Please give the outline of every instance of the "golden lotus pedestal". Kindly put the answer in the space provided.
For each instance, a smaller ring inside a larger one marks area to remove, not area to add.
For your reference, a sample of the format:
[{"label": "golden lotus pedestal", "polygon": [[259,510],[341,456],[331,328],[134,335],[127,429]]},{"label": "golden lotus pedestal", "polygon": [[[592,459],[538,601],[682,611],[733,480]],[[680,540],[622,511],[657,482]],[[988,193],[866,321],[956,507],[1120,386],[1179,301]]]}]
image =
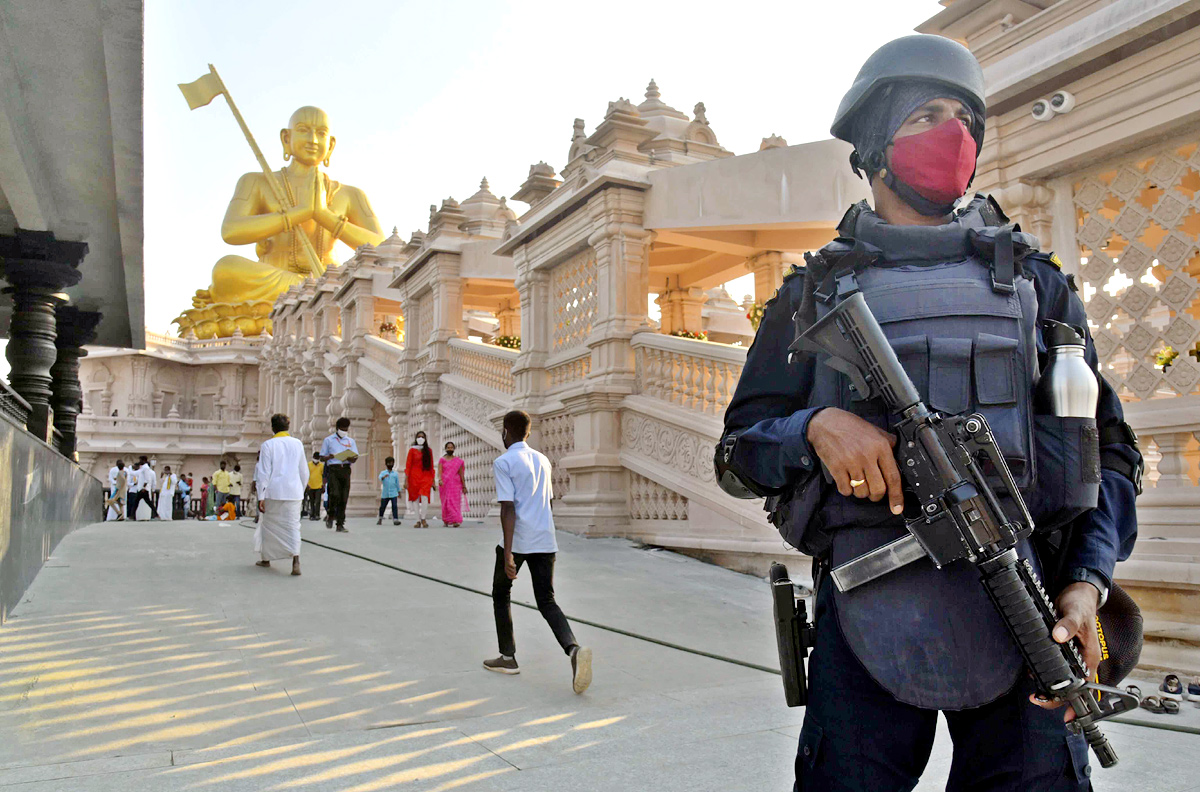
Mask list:
[{"label": "golden lotus pedestal", "polygon": [[232,337],[239,329],[243,336],[249,337],[271,332],[271,321],[268,317],[274,303],[263,301],[252,301],[237,303],[214,303],[203,307],[186,310],[172,322],[179,326],[179,336],[186,337],[190,331],[199,339],[223,338]]}]

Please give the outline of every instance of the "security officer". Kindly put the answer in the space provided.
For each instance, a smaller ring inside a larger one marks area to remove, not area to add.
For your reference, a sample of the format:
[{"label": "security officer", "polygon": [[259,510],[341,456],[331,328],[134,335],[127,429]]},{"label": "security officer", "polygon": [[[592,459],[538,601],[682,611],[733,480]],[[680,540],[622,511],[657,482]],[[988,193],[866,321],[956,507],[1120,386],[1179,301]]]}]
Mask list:
[{"label": "security officer", "polygon": [[[1061,617],[1052,634],[1060,642],[1078,638],[1092,670],[1101,659],[1094,618],[1109,589],[1115,564],[1131,552],[1136,536],[1134,505],[1141,459],[1114,390],[1102,379],[1096,419],[1100,463],[1098,500],[1071,511],[1072,486],[1048,492],[1055,461],[1079,452],[1080,427],[1034,413],[1032,389],[1046,353],[1041,322],[1048,319],[1086,328],[1085,308],[1053,255],[1038,252],[1036,239],[1011,227],[994,201],[979,195],[955,211],[972,180],[984,134],[985,103],[982,68],[966,48],[944,37],[916,34],[885,44],[867,60],[837,111],[831,134],[854,145],[851,164],[871,182],[874,209],[862,202],[846,212],[837,239],[789,275],[766,311],[725,417],[725,432],[716,454],[717,479],[730,495],[767,498],[773,521],[788,542],[816,558],[816,643],[808,662],[809,697],[796,760],[796,790],[912,790],[924,769],[933,743],[938,710],[944,712],[955,745],[948,790],[1090,790],[1087,743],[1065,730],[1063,713],[1036,696],[1019,654],[971,564],[962,560],[939,570],[923,559],[846,593],[831,586],[826,570],[903,535],[904,498],[887,417],[878,403],[855,401],[846,377],[808,353],[788,354],[795,337],[832,306],[840,291],[861,289],[910,376],[932,408],[954,414],[978,410],[985,415],[1039,523],[1060,506],[1074,518],[1064,528],[1019,548],[1049,579]],[[1095,371],[1097,356],[1088,337],[1085,357]]]}]

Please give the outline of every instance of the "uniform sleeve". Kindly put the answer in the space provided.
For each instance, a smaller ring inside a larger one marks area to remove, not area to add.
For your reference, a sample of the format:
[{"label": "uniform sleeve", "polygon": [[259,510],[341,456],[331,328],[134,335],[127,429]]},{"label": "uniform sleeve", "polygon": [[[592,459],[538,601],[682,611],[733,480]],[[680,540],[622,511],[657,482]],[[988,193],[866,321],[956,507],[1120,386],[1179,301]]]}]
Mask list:
[{"label": "uniform sleeve", "polygon": [[[1076,524],[1071,543],[1067,548],[1063,568],[1068,570],[1082,568],[1093,570],[1110,583],[1116,563],[1129,557],[1137,538],[1137,525],[1135,503],[1136,491],[1133,483],[1121,472],[1102,466],[1100,491],[1097,508],[1080,518]],[[1051,319],[1084,328],[1086,332],[1085,360],[1098,374],[1100,389],[1096,418],[1099,429],[1121,424],[1124,420],[1122,404],[1116,392],[1099,371],[1097,355],[1087,323],[1084,304],[1069,286],[1066,277],[1052,265],[1035,262],[1033,266],[1039,301],[1039,319]],[[1126,460],[1131,466],[1138,464],[1139,452],[1124,443],[1110,443],[1101,447],[1101,459],[1112,454]]]},{"label": "uniform sleeve", "polygon": [[502,461],[499,458],[493,462],[493,469],[496,491],[496,498],[498,502],[515,502],[515,488],[512,479]]},{"label": "uniform sleeve", "polygon": [[807,395],[812,386],[815,363],[812,355],[800,355],[795,362],[788,362],[788,348],[794,340],[793,314],[799,307],[804,275],[798,274],[787,279],[776,297],[768,304],[754,340],[747,354],[745,366],[725,415],[724,435],[736,434],[737,438],[730,464],[734,471],[766,490],[781,490],[800,480],[815,468],[816,458],[807,441],[806,434],[809,421],[821,407],[805,408]]},{"label": "uniform sleeve", "polygon": [[332,454],[331,444],[328,436],[322,440],[322,443],[320,453],[321,457],[327,456]]}]

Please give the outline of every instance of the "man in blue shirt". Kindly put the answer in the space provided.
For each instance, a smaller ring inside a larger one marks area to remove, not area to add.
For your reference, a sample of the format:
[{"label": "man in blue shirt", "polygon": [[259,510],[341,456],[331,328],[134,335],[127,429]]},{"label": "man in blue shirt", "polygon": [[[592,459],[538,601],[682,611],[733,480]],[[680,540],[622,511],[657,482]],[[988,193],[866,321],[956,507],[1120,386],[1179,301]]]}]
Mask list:
[{"label": "man in blue shirt", "polygon": [[345,511],[350,488],[350,465],[356,461],[358,454],[356,443],[349,435],[350,419],[343,416],[337,420],[335,427],[336,431],[323,440],[320,460],[326,464],[328,495],[326,526],[331,529],[336,520],[337,532],[348,532],[345,526]]},{"label": "man in blue shirt", "polygon": [[378,477],[381,484],[381,497],[377,525],[381,525],[386,506],[390,501],[393,519],[393,525],[401,525],[398,515],[398,499],[400,492],[399,473],[393,469],[395,462],[394,458],[390,456],[385,459],[386,470],[380,472]]}]

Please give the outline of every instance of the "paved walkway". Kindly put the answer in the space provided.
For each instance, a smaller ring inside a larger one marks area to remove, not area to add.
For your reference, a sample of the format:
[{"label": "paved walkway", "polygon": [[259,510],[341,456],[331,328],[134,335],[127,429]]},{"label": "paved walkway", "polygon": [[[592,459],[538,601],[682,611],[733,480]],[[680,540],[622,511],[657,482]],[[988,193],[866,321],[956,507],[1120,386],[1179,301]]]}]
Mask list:
[{"label": "paved walkway", "polygon": [[[482,597],[321,547],[305,545],[301,578],[252,566],[250,531],[237,525],[187,522],[95,525],[76,532],[56,552],[0,633],[0,788],[35,791],[242,790],[470,790],[474,791],[787,790],[802,712],[784,707],[778,676],[579,624],[576,636],[595,650],[595,682],[583,697],[571,693],[568,663],[536,611],[514,609],[522,675],[508,678],[481,670],[480,661],[496,652],[490,603]],[[755,664],[776,666],[766,585],[758,580],[665,552],[638,550],[626,542],[560,535],[559,600],[569,615]],[[318,523],[304,523],[306,539],[479,589],[489,588],[496,525],[422,531],[351,520],[351,534],[335,534]],[[1095,775],[1098,791],[1177,792],[1200,789],[1200,736],[1115,723],[1107,728],[1123,764]],[[949,743],[942,734],[920,790],[941,789],[949,765]],[[1174,723],[1200,725],[1200,711],[1189,707]],[[532,602],[526,574],[514,592]]]}]

